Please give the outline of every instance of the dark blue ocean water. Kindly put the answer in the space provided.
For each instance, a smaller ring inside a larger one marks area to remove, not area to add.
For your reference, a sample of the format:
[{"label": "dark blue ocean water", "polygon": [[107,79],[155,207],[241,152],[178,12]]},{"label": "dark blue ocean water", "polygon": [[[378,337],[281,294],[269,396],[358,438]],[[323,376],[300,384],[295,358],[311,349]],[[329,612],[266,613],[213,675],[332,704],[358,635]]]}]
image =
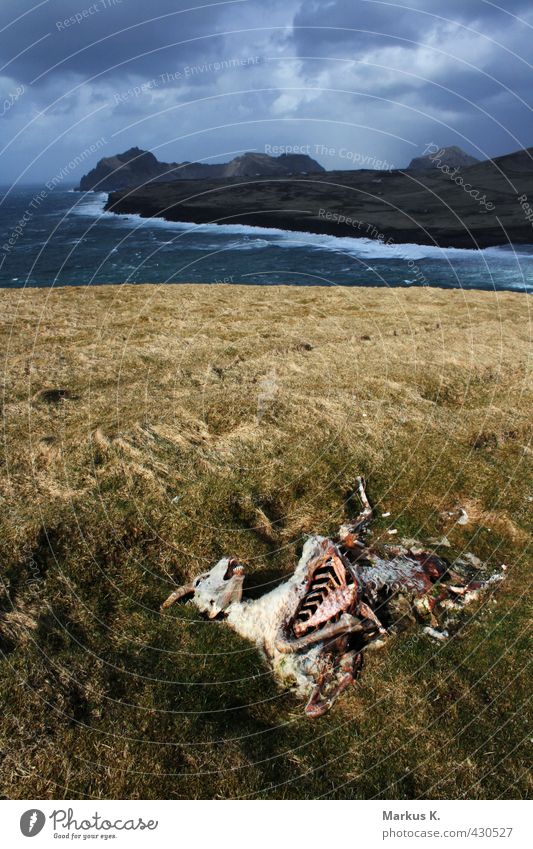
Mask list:
[{"label": "dark blue ocean water", "polygon": [[118,216],[103,212],[105,194],[81,194],[63,188],[47,191],[45,185],[2,190],[0,205],[0,286],[7,287],[133,283],[225,282],[236,283],[315,285],[415,286],[424,285],[470,289],[533,291],[533,246],[492,248],[481,251],[446,249],[414,245],[387,245],[363,238],[342,238],[234,225],[199,225],[142,219],[137,216]]}]

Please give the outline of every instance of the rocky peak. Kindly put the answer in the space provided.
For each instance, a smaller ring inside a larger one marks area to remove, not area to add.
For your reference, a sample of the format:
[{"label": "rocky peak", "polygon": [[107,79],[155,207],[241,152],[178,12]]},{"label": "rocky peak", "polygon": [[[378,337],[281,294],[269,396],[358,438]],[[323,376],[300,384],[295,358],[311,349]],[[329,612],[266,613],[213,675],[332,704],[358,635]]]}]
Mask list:
[{"label": "rocky peak", "polygon": [[418,157],[412,159],[407,169],[410,171],[427,171],[436,170],[445,165],[453,169],[457,168],[460,169],[469,167],[476,164],[481,161],[468,154],[459,147],[454,145],[438,149],[436,145],[434,145],[435,150],[425,155]]}]

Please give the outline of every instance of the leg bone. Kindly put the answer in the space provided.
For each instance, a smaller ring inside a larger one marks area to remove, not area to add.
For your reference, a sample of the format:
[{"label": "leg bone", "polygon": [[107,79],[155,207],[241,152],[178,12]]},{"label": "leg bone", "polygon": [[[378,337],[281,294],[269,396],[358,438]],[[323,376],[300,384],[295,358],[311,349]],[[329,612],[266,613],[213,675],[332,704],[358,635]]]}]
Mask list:
[{"label": "leg bone", "polygon": [[299,638],[289,639],[280,633],[275,642],[276,649],[282,653],[293,653],[309,647],[319,642],[323,642],[344,634],[356,633],[365,630],[359,619],[348,614],[343,614],[338,622],[333,622],[326,625],[322,628]]},{"label": "leg bone", "polygon": [[361,602],[359,606],[359,612],[364,618],[368,619],[374,623],[377,627],[381,635],[385,635],[388,633],[377,616],[371,608],[365,603]]}]

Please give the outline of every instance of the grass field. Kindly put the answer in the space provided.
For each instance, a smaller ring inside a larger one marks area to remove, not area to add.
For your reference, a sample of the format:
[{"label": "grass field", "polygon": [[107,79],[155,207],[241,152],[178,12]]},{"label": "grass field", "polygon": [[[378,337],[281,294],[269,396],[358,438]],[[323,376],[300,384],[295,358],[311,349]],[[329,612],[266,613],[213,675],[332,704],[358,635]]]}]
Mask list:
[{"label": "grass field", "polygon": [[[216,286],[106,287],[0,291],[0,327],[3,364],[0,559],[0,793],[15,798],[107,797],[112,798],[524,798],[531,795],[531,529],[533,514],[532,455],[531,298],[521,295],[458,291]],[[174,586],[229,553],[247,562],[252,586],[269,588],[292,571],[305,533],[331,532],[357,509],[351,497],[355,476],[364,473],[379,516],[373,538],[397,528],[398,538],[448,539],[447,558],[469,551],[486,560],[490,570],[508,564],[507,580],[467,612],[457,636],[441,646],[415,633],[392,638],[384,650],[370,655],[360,681],[320,721],[307,720],[295,695],[279,688],[255,648],[218,622],[203,622],[191,606],[176,607],[162,617],[158,606]],[[466,508],[470,522],[460,526],[447,513]]]}]

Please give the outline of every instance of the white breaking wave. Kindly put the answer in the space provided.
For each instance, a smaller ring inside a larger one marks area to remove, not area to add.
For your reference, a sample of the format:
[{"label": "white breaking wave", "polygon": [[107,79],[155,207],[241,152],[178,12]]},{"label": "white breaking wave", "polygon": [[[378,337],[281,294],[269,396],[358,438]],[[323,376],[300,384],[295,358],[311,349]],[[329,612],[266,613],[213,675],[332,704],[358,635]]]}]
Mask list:
[{"label": "white breaking wave", "polygon": [[107,200],[107,194],[99,192],[85,195],[79,195],[80,199],[82,197],[84,199],[79,201],[68,211],[73,214],[89,217],[96,217],[98,218],[104,215],[113,215],[113,213],[108,213],[104,212],[104,207]]},{"label": "white breaking wave", "polygon": [[[104,211],[107,193],[95,193],[76,205],[70,210],[74,214],[87,217],[112,220],[118,227],[153,228],[177,231],[185,235],[208,234],[215,237],[241,236],[245,238],[240,241],[232,241],[225,246],[225,250],[258,250],[270,247],[295,249],[302,248],[333,252],[368,259],[383,259],[412,261],[437,260],[441,261],[479,259],[483,256],[514,261],[518,259],[533,259],[532,255],[524,245],[519,248],[525,252],[510,250],[508,246],[479,249],[445,248],[429,245],[395,243],[388,245],[381,241],[362,237],[344,237],[238,224],[217,224],[213,223],[197,224],[179,221],[171,221],[161,218],[145,218],[137,214],[122,215]],[[178,246],[179,241],[171,240]]]}]

